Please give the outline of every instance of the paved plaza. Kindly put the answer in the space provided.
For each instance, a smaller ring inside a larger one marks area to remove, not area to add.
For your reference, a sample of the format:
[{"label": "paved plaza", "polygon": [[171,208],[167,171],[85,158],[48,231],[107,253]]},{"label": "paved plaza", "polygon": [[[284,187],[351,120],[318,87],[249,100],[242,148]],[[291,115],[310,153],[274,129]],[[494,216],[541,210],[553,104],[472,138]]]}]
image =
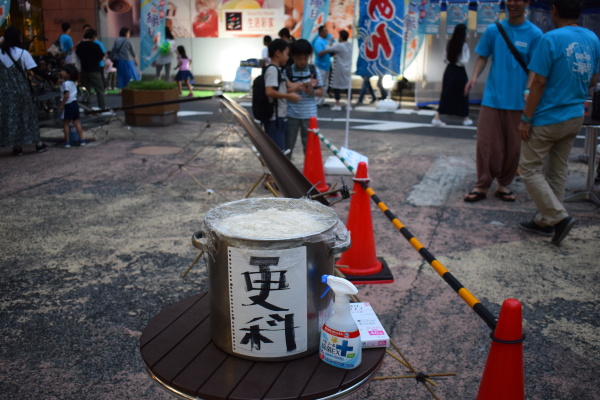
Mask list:
[{"label": "paved plaza", "polygon": [[[181,277],[199,253],[191,244],[191,235],[202,228],[203,215],[218,204],[243,198],[264,172],[244,132],[219,110],[215,99],[199,114],[182,115],[178,124],[167,127],[129,129],[118,119],[88,130],[89,146],[66,149],[59,146],[62,131],[46,127],[41,134],[51,148],[39,155],[27,147],[23,157],[13,157],[8,148],[0,149],[0,385],[1,399],[171,399],[147,374],[139,352],[139,339],[148,321],[165,306],[209,288],[205,257],[185,277]],[[523,303],[525,386],[527,400],[571,399],[588,400],[597,399],[599,359],[600,214],[598,206],[586,201],[567,203],[567,209],[578,222],[559,248],[549,240],[517,230],[517,222],[531,219],[536,208],[518,178],[511,187],[518,201],[508,204],[493,196],[472,205],[461,200],[475,180],[475,128],[449,127],[444,133],[429,126],[430,115],[408,110],[404,114],[357,112],[353,110],[347,146],[369,158],[370,186],[420,242],[496,316],[504,299],[515,298]],[[489,328],[421,258],[373,203],[371,207],[377,255],[385,259],[393,272],[395,283],[359,286],[359,298],[371,303],[390,336],[415,368],[429,374],[455,372],[457,376],[436,380],[435,392],[440,399],[475,399],[490,345]],[[348,400],[432,399],[431,395],[413,379],[374,380]],[[344,123],[327,111],[320,126],[322,134],[339,148],[345,141]],[[584,189],[588,165],[573,161],[569,166],[568,195]],[[388,356],[377,376],[406,375],[406,369]],[[344,222],[348,216],[349,200],[332,206]],[[302,171],[301,145],[299,141],[292,162]],[[328,181],[351,184],[351,178],[327,175]],[[260,184],[251,197],[271,196]],[[332,155],[323,145],[323,158]],[[574,155],[582,152],[581,139]]]}]

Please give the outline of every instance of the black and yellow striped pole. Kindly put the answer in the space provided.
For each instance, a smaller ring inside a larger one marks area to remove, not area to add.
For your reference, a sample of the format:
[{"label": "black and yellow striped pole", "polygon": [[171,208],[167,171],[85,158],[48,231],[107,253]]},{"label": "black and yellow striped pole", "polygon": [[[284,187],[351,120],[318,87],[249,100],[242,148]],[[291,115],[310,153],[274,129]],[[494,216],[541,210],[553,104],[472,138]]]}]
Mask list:
[{"label": "black and yellow striped pole", "polygon": [[[372,188],[369,187],[368,182],[361,181],[360,183],[370,197],[396,228],[421,256],[446,282],[473,310],[494,332],[496,326],[496,322],[495,318],[485,306],[467,289],[427,250],[410,232],[394,214],[379,198]],[[315,133],[320,139],[344,164],[354,175],[355,170],[340,154],[338,149],[333,145],[317,130]]]}]

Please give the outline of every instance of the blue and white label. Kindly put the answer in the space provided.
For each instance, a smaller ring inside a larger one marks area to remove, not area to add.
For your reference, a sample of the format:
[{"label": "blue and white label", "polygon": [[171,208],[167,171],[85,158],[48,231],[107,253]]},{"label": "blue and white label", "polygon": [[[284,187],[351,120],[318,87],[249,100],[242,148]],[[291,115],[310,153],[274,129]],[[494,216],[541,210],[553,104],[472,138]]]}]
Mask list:
[{"label": "blue and white label", "polygon": [[341,332],[331,329],[325,324],[321,332],[320,343],[320,358],[325,362],[333,366],[345,369],[354,369],[360,365],[362,356],[362,345],[359,331],[351,332]]}]

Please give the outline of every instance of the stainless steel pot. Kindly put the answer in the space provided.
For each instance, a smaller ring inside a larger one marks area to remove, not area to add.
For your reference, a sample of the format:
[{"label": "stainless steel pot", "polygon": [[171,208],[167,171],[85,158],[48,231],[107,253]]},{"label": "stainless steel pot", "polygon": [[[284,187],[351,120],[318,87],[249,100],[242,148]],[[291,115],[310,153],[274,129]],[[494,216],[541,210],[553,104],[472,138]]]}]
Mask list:
[{"label": "stainless steel pot", "polygon": [[[211,336],[216,345],[227,353],[244,358],[265,361],[278,361],[298,358],[318,351],[320,330],[329,310],[331,295],[320,298],[326,287],[319,279],[324,274],[334,274],[334,255],[350,248],[350,235],[333,210],[317,202],[303,199],[261,198],[242,200],[221,205],[208,211],[204,220],[204,229],[191,236],[193,245],[209,254],[209,277],[211,308]],[[243,237],[231,233],[222,223],[230,216],[254,213],[259,210],[275,210],[279,212],[298,210],[308,213],[313,218],[323,223],[324,228],[309,234],[296,235],[292,232],[283,238]]]}]

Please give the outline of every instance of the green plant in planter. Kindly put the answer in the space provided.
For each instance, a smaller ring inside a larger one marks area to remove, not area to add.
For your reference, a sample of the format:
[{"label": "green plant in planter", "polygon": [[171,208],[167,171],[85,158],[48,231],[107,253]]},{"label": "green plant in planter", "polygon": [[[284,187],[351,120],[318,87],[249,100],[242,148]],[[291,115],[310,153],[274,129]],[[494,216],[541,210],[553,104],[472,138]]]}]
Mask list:
[{"label": "green plant in planter", "polygon": [[151,81],[131,81],[124,89],[137,90],[171,90],[177,88],[177,84],[173,82],[167,82],[160,80],[155,80]]},{"label": "green plant in planter", "polygon": [[179,109],[179,103],[172,103],[180,98],[176,83],[157,80],[155,81],[131,81],[122,91],[122,103],[125,107],[134,105],[153,104],[157,104],[152,106],[127,109],[125,111],[125,119],[127,124],[137,126],[162,126],[171,124],[177,122],[177,113]]}]

